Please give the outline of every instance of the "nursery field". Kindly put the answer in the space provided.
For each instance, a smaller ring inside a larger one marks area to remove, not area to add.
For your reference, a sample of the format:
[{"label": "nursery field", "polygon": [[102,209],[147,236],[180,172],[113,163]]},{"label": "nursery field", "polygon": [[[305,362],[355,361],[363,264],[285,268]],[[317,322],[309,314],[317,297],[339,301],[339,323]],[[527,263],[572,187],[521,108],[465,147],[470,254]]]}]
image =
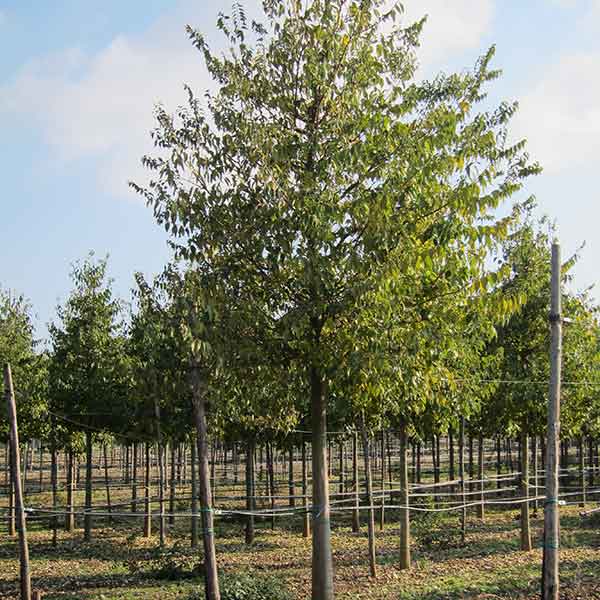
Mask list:
[{"label": "nursery field", "polygon": [[[341,507],[355,507],[354,484],[344,443],[334,457],[342,469],[331,468],[332,504],[341,508],[332,515],[332,539],[337,598],[417,600],[475,598],[539,598],[542,554],[543,518],[542,502],[530,502],[532,550],[523,552],[520,545],[521,507],[509,503],[518,491],[504,453],[498,476],[491,441],[487,447],[488,469],[484,474],[486,485],[464,479],[467,504],[484,489],[487,504],[483,520],[478,515],[478,507],[467,507],[463,542],[461,511],[436,509],[460,506],[455,493],[462,481],[432,483],[435,472],[426,452],[416,451],[410,471],[411,502],[416,506],[410,517],[412,562],[410,570],[398,568],[398,509],[386,508],[383,530],[381,526],[381,478],[373,493],[377,576],[370,576],[368,562],[367,508],[365,494],[360,492],[360,531],[353,531],[352,514]],[[74,482],[73,502],[77,525],[72,533],[65,530],[66,482],[57,480],[56,506],[57,534],[53,541],[54,514],[47,512],[53,501],[43,454],[37,470],[30,466],[26,500],[33,589],[41,591],[44,599],[157,599],[194,599],[203,597],[202,550],[190,548],[190,507],[187,454],[183,447],[183,462],[171,464],[174,478],[163,494],[165,542],[161,550],[159,537],[160,507],[156,493],[158,480],[152,477],[152,534],[144,536],[144,512],[131,513],[132,471],[124,469],[129,453],[112,451],[104,469],[99,448],[94,462],[93,533],[91,541],[84,541],[81,520],[84,491]],[[289,508],[286,455],[274,453],[273,463],[257,461],[254,541],[248,545],[244,539],[248,516],[241,509],[247,500],[239,493],[243,470],[237,465],[223,463],[223,453],[213,453],[217,463],[216,505],[224,511],[215,517],[215,538],[223,600],[298,600],[310,597],[311,577],[311,540],[303,535],[303,516],[299,495],[294,497],[295,507]],[[567,491],[566,504],[561,507],[561,599],[600,598],[600,513],[586,514],[580,506],[582,495]],[[18,598],[18,546],[3,524],[0,548],[0,598]],[[386,505],[393,505],[396,458],[393,441],[384,461],[372,446],[373,466],[384,469]],[[567,489],[575,489],[580,475],[578,469],[565,469],[562,479]],[[437,460],[444,471],[452,468],[446,439]],[[358,461],[359,485],[365,476],[364,462]],[[300,476],[301,464],[292,462],[293,476]],[[584,480],[593,483],[595,470],[592,466]],[[589,500],[597,492],[592,485],[586,491]],[[157,461],[153,461],[151,473],[157,473]],[[301,494],[295,481],[291,491]],[[231,454],[239,463],[243,457]]]},{"label": "nursery field", "polygon": [[[467,541],[461,544],[457,517],[441,516],[416,518],[413,523],[414,565],[410,572],[397,569],[397,530],[393,523],[377,536],[378,577],[371,578],[366,567],[367,532],[353,533],[344,520],[333,522],[332,540],[335,564],[335,581],[338,598],[423,600],[448,599],[538,598],[541,559],[540,541],[542,518],[533,519],[535,549],[526,553],[520,552],[517,511],[507,510],[488,513],[485,525],[471,519]],[[193,592],[202,589],[202,580],[189,574],[200,558],[200,554],[189,549],[187,528],[177,526],[171,530],[170,548],[161,560],[155,539],[143,539],[138,528],[121,524],[117,527],[103,527],[96,530],[97,540],[83,543],[81,532],[61,534],[57,548],[51,546],[51,533],[34,526],[30,538],[34,589],[43,590],[45,599],[81,599],[114,600],[152,599],[161,600],[199,598]],[[303,538],[298,523],[278,524],[275,531],[265,524],[259,528],[256,542],[249,548],[242,543],[242,526],[230,523],[220,523],[217,528],[217,547],[220,567],[225,579],[247,573],[253,578],[274,577],[286,587],[294,600],[306,599],[310,593],[310,540]],[[600,598],[600,522],[581,518],[575,506],[562,510],[561,598],[574,600]],[[16,598],[18,568],[15,543],[4,535],[0,550],[0,598]]]}]

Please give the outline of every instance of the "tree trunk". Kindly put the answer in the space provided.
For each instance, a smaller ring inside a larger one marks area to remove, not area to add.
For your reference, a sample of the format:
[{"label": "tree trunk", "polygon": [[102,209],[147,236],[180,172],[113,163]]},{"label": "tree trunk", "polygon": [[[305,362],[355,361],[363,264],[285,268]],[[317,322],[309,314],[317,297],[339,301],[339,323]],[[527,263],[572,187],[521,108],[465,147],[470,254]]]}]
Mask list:
[{"label": "tree trunk", "polygon": [[304,510],[303,515],[303,537],[308,538],[310,535],[310,521],[308,507],[308,479],[307,466],[306,447],[306,443],[303,438],[302,443],[302,488],[303,506]]},{"label": "tree trunk", "polygon": [[274,512],[275,506],[274,466],[273,446],[271,442],[267,442],[266,448],[267,466],[267,486],[271,509],[271,529],[274,530],[275,524],[275,514]]},{"label": "tree trunk", "polygon": [[256,501],[255,500],[254,462],[255,446],[253,439],[248,439],[246,446],[246,466],[245,474],[246,496],[246,509],[248,513],[246,518],[245,537],[245,543],[249,545],[254,542],[255,534],[255,519],[253,513],[255,510]]},{"label": "tree trunk", "polygon": [[461,535],[462,543],[465,544],[466,534],[466,509],[465,480],[465,475],[464,430],[464,417],[462,417],[460,422],[459,437],[459,468],[460,488],[462,508],[461,511]]},{"label": "tree trunk", "polygon": [[496,466],[497,480],[496,484],[498,489],[502,488],[501,487],[501,483],[500,479],[502,463],[501,460],[501,441],[499,436],[496,441]]},{"label": "tree trunk", "polygon": [[579,483],[581,490],[581,496],[579,506],[581,507],[585,507],[586,501],[586,488],[585,465],[585,447],[583,435],[579,437]]},{"label": "tree trunk", "polygon": [[93,492],[92,483],[92,454],[93,448],[91,431],[87,430],[85,435],[86,439],[86,456],[85,507],[84,530],[84,541],[91,541],[92,523],[92,516],[91,512],[92,508],[92,496]]},{"label": "tree trunk", "polygon": [[370,573],[371,577],[376,577],[377,573],[376,565],[375,542],[374,502],[373,496],[371,463],[370,450],[370,444],[363,417],[361,415],[361,427],[363,447],[365,472],[365,478],[367,501],[369,507],[368,512],[368,545]]},{"label": "tree trunk", "polygon": [[145,515],[144,520],[144,537],[148,539],[151,535],[152,523],[151,515],[150,486],[151,485],[150,478],[151,466],[150,447],[150,443],[145,443],[145,461],[144,468],[145,466],[144,504]]},{"label": "tree trunk", "polygon": [[170,454],[171,458],[170,471],[169,505],[169,515],[168,522],[172,527],[175,523],[175,518],[174,514],[175,510],[176,484],[176,468],[177,448],[175,443],[171,442],[170,448],[171,452]]},{"label": "tree trunk", "polygon": [[191,525],[191,547],[195,549],[199,546],[199,529],[198,510],[199,506],[198,499],[198,487],[197,456],[197,448],[195,436],[192,436],[191,447],[191,508],[192,512]]},{"label": "tree trunk", "polygon": [[402,423],[399,430],[400,444],[400,505],[405,508],[400,508],[400,569],[410,569],[411,564],[410,547],[410,525],[409,498],[409,491],[407,445],[408,447],[407,438],[406,425]]},{"label": "tree trunk", "polygon": [[455,478],[455,467],[454,444],[453,429],[454,428],[450,427],[448,433],[449,460],[449,480],[454,482]]},{"label": "tree trunk", "polygon": [[379,524],[381,532],[384,530],[385,522],[385,486],[385,435],[382,429],[381,436],[381,463],[380,467],[381,483],[381,497],[380,520]]},{"label": "tree trunk", "polygon": [[109,515],[109,523],[112,523],[112,508],[110,492],[110,486],[108,466],[107,446],[103,443],[104,466],[105,478],[106,498]]},{"label": "tree trunk", "polygon": [[194,415],[197,437],[197,444],[199,464],[199,486],[202,521],[202,531],[204,551],[205,585],[206,600],[220,600],[220,595],[214,539],[212,497],[209,465],[208,458],[208,438],[205,391],[203,387],[200,370],[197,366],[193,366],[191,372]]},{"label": "tree trunk", "polygon": [[132,452],[133,456],[132,465],[132,480],[131,478],[132,491],[131,489],[132,497],[131,510],[133,513],[137,512],[137,473],[138,451],[138,444],[134,441]]},{"label": "tree trunk", "polygon": [[[524,498],[529,497],[529,442],[526,429],[523,427],[520,446],[521,448],[521,493]],[[528,552],[532,548],[530,527],[529,506],[529,502],[523,502],[521,505],[521,549]]]},{"label": "tree trunk", "polygon": [[355,431],[352,441],[352,456],[353,478],[353,485],[355,504],[354,510],[352,512],[352,531],[356,533],[360,531],[360,513],[359,509],[360,501],[359,489],[358,470],[358,435]]},{"label": "tree trunk", "polygon": [[538,486],[539,488],[538,479],[539,472],[538,465],[537,440],[537,436],[534,435],[532,438],[532,444],[531,442],[532,449],[531,451],[533,468],[534,478],[533,477],[534,495],[535,498],[534,503],[534,516],[538,517],[537,516],[539,506],[538,495]]},{"label": "tree trunk", "polygon": [[478,472],[477,477],[479,481],[478,484],[480,493],[479,496],[479,503],[477,507],[477,517],[482,520],[485,518],[485,493],[484,470],[485,453],[484,452],[484,441],[483,436],[480,432],[478,440]]},{"label": "tree trunk", "polygon": [[69,449],[68,454],[67,477],[67,506],[65,518],[65,529],[69,532],[73,532],[75,527],[74,500],[75,473],[74,471],[75,467],[74,454],[73,450]]},{"label": "tree trunk", "polygon": [[313,519],[312,568],[312,600],[333,600],[334,596],[333,585],[333,567],[331,543],[329,490],[328,478],[327,435],[326,431],[327,421],[327,399],[325,395],[325,383],[317,367],[313,365],[310,369],[312,440],[312,486],[314,514]]},{"label": "tree trunk", "polygon": [[294,470],[294,448],[293,446],[289,449],[288,458],[288,482],[289,504],[290,507],[295,507],[295,493]]},{"label": "tree trunk", "polygon": [[[58,468],[57,453],[53,444],[51,455],[51,475],[52,501],[53,511],[57,512],[58,510],[57,483],[58,475]],[[58,515],[54,514],[52,518],[52,542],[53,548],[57,546]]]}]

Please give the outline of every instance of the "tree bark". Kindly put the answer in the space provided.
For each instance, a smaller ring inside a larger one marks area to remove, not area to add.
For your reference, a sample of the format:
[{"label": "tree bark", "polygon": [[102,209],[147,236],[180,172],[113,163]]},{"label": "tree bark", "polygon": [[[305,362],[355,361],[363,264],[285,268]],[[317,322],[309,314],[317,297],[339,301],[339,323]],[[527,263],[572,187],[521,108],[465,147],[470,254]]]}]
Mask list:
[{"label": "tree bark", "polygon": [[195,549],[199,546],[199,527],[198,510],[199,506],[198,499],[198,487],[197,456],[197,446],[195,436],[193,436],[191,444],[191,508],[192,512],[191,525],[191,547]]},{"label": "tree bark", "polygon": [[374,510],[374,504],[372,484],[372,474],[370,456],[370,444],[363,417],[361,415],[361,427],[363,447],[365,471],[365,479],[367,502],[369,507],[367,524],[368,526],[368,548],[370,573],[371,577],[376,577],[377,573],[375,547],[375,533]]},{"label": "tree bark", "polygon": [[288,456],[288,482],[289,504],[290,507],[295,507],[295,493],[294,470],[294,448],[293,446],[289,449]]},{"label": "tree bark", "polygon": [[200,508],[202,516],[202,532],[204,552],[205,584],[205,590],[206,600],[220,600],[220,595],[214,537],[214,525],[211,484],[208,456],[208,437],[205,390],[203,388],[204,384],[199,367],[194,364],[191,371],[191,376],[194,416],[196,429],[199,466],[199,476]]},{"label": "tree bark", "polygon": [[151,468],[150,443],[145,443],[145,461],[144,468],[145,466],[144,505],[145,514],[144,521],[144,537],[148,539],[151,535],[152,525],[151,513],[150,490],[150,476]]},{"label": "tree bark", "polygon": [[400,503],[404,508],[400,508],[400,569],[410,569],[411,564],[410,545],[410,524],[409,497],[408,462],[407,451],[408,442],[407,438],[406,425],[402,422],[399,429],[400,445]]},{"label": "tree bark", "polygon": [[352,456],[353,478],[353,485],[355,505],[352,514],[352,531],[356,533],[360,531],[360,513],[359,509],[360,501],[359,489],[358,472],[358,435],[355,431],[352,441]]},{"label": "tree bark", "polygon": [[310,517],[308,509],[308,479],[307,466],[306,447],[306,443],[303,438],[302,443],[302,488],[303,506],[304,510],[303,515],[303,537],[308,538],[310,535]]},{"label": "tree bark", "polygon": [[485,493],[484,470],[485,453],[484,452],[484,441],[483,436],[480,432],[478,440],[478,470],[477,477],[479,481],[478,484],[480,494],[479,495],[479,504],[477,507],[477,515],[479,519],[484,520],[485,516]]},{"label": "tree bark", "polygon": [[325,395],[325,383],[319,370],[316,366],[312,365],[310,369],[312,438],[312,475],[313,511],[312,582],[312,600],[333,600],[334,596],[333,585],[333,567],[331,543],[329,489],[328,475],[327,438],[326,428],[327,424],[327,399]]},{"label": "tree bark", "polygon": [[74,531],[75,526],[74,503],[74,497],[75,475],[74,470],[75,466],[74,461],[74,451],[69,448],[68,455],[67,478],[67,506],[65,518],[65,528],[68,533]]},{"label": "tree bark", "polygon": [[[529,473],[530,469],[529,462],[529,442],[526,429],[523,427],[521,435],[521,441],[520,445],[521,449],[521,493],[524,498],[529,497]],[[532,547],[530,527],[529,502],[523,502],[521,505],[521,549],[528,552]]]},{"label": "tree bark", "polygon": [[137,473],[138,451],[138,443],[134,441],[132,452],[133,457],[132,462],[132,477],[131,481],[132,489],[132,496],[131,511],[136,514],[137,510]]},{"label": "tree bark", "polygon": [[106,497],[109,515],[109,523],[112,523],[112,508],[110,492],[110,483],[109,478],[108,463],[107,448],[106,444],[103,444],[104,465],[105,479]]},{"label": "tree bark", "polygon": [[249,514],[246,516],[245,539],[245,544],[250,545],[254,542],[255,534],[255,519],[253,514],[256,505],[255,494],[255,467],[254,462],[255,444],[253,439],[248,439],[246,446],[245,484],[246,486],[246,509]]},{"label": "tree bark", "polygon": [[93,483],[92,476],[92,454],[93,448],[91,431],[87,430],[85,435],[86,439],[86,460],[85,503],[84,534],[84,541],[91,541],[92,531],[92,516],[91,512],[92,508]]}]

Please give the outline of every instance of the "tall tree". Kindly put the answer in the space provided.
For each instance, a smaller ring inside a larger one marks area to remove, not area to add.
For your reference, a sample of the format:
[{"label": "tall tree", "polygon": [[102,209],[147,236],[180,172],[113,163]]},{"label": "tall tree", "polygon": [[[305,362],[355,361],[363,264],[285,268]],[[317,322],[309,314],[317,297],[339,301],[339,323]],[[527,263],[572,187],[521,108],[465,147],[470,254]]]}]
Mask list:
[{"label": "tall tree", "polygon": [[[313,469],[313,600],[333,599],[333,584],[326,432],[329,384],[338,367],[338,324],[351,319],[367,300],[384,297],[398,311],[432,302],[449,292],[445,277],[467,252],[483,260],[485,244],[505,230],[507,222],[498,222],[488,214],[522,187],[522,180],[539,169],[528,161],[521,144],[507,145],[505,128],[516,106],[504,103],[491,112],[476,112],[486,85],[499,74],[490,68],[493,50],[488,51],[472,71],[418,83],[414,80],[416,47],[422,22],[404,27],[399,4],[387,10],[384,0],[313,0],[309,2],[264,0],[265,24],[248,23],[238,4],[231,18],[220,17],[219,24],[233,46],[228,56],[213,55],[202,34],[189,28],[190,38],[201,51],[219,90],[208,98],[208,116],[190,88],[188,105],[174,116],[158,107],[154,140],[162,155],[143,159],[155,176],[147,188],[136,186],[153,209],[157,220],[173,234],[176,251],[203,273],[226,283],[246,306],[256,328],[271,335],[296,360],[309,388]],[[412,290],[427,272],[430,295],[423,299]]]}]

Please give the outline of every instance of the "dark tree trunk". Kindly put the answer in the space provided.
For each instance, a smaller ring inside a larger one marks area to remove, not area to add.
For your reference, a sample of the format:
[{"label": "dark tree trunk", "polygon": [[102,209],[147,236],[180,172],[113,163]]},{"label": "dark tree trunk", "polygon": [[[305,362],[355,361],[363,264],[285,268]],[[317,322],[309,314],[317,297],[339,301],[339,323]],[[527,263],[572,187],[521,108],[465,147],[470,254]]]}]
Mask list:
[{"label": "dark tree trunk", "polygon": [[199,527],[198,510],[199,506],[198,497],[197,447],[195,436],[192,436],[191,445],[191,508],[192,512],[191,527],[191,547],[195,549],[199,546]]},{"label": "dark tree trunk", "polygon": [[[527,431],[523,428],[521,435],[521,440],[520,444],[521,450],[521,493],[524,498],[529,497],[529,452]],[[521,505],[521,550],[528,551],[532,549],[531,541],[530,523],[529,510],[529,502],[523,502]]]},{"label": "dark tree trunk", "polygon": [[145,447],[145,457],[144,466],[145,470],[144,483],[144,508],[145,512],[144,523],[144,537],[148,539],[151,535],[152,525],[151,513],[150,490],[151,481],[150,480],[151,467],[150,444],[146,442]]},{"label": "dark tree trunk", "polygon": [[327,421],[327,399],[325,395],[325,383],[318,368],[313,365],[310,369],[312,438],[312,485],[314,514],[313,519],[312,568],[312,600],[333,600],[334,595],[333,586],[333,567],[331,543],[329,489],[328,478],[327,435],[326,431]]},{"label": "dark tree trunk", "polygon": [[485,455],[484,450],[484,441],[483,436],[480,432],[478,439],[478,472],[477,477],[479,481],[478,484],[480,493],[479,496],[479,503],[477,507],[477,515],[479,519],[483,520],[485,516],[485,493],[484,470]]},{"label": "dark tree trunk", "polygon": [[294,450],[293,446],[289,449],[288,458],[288,482],[289,504],[290,507],[295,507],[295,493],[294,470]]},{"label": "dark tree trunk", "polygon": [[410,569],[411,564],[410,541],[410,521],[409,500],[408,459],[407,458],[408,442],[407,438],[406,425],[402,423],[399,430],[400,444],[400,504],[403,508],[400,509],[400,569]]},{"label": "dark tree trunk", "polygon": [[109,523],[112,523],[112,508],[110,492],[110,484],[108,466],[107,446],[103,443],[104,468],[105,478],[106,498],[109,515]]},{"label": "dark tree trunk", "polygon": [[356,533],[360,530],[360,513],[359,508],[360,502],[358,472],[358,435],[355,431],[352,441],[352,457],[353,479],[353,485],[355,504],[354,510],[352,512],[352,531]]},{"label": "dark tree trunk", "polygon": [[302,453],[302,499],[304,511],[303,514],[303,537],[308,538],[310,535],[310,521],[308,507],[308,478],[307,467],[306,444],[303,438],[301,447]]},{"label": "dark tree trunk", "polygon": [[137,476],[138,448],[138,444],[134,442],[132,452],[133,456],[132,465],[132,478],[131,482],[132,488],[132,500],[131,509],[133,513],[137,512]]},{"label": "dark tree trunk", "polygon": [[92,478],[92,452],[93,448],[92,439],[92,433],[88,430],[86,433],[86,470],[85,507],[84,530],[84,541],[91,541],[92,523],[92,516],[91,512],[92,506],[92,497],[93,491],[92,487],[93,483]]},{"label": "dark tree trunk", "polygon": [[171,442],[170,465],[170,477],[169,500],[169,515],[168,522],[172,527],[175,523],[175,519],[174,515],[175,509],[176,485],[176,446],[175,442]]},{"label": "dark tree trunk", "polygon": [[[58,467],[57,452],[53,444],[51,455],[51,475],[52,501],[53,511],[58,512],[58,507],[57,485],[58,481]],[[56,548],[58,537],[58,515],[54,514],[52,518],[52,545]]]},{"label": "dark tree trunk", "polygon": [[255,445],[253,439],[248,439],[246,446],[245,484],[246,486],[246,509],[248,513],[246,518],[245,537],[245,543],[249,545],[254,542],[255,534],[255,529],[254,525],[255,521],[253,513],[256,505],[255,498],[254,463]]},{"label": "dark tree trunk", "polygon": [[197,366],[193,366],[191,372],[194,415],[196,429],[199,465],[200,508],[202,516],[202,531],[204,551],[205,585],[206,600],[220,600],[220,596],[214,536],[214,532],[211,483],[208,456],[208,438],[205,391],[203,387],[200,370]]},{"label": "dark tree trunk", "polygon": [[67,477],[67,506],[65,518],[65,529],[69,532],[73,532],[75,528],[74,499],[75,473],[75,466],[74,453],[72,449],[69,449],[68,454]]},{"label": "dark tree trunk", "polygon": [[372,473],[371,466],[370,445],[369,440],[363,418],[361,418],[361,425],[365,471],[365,482],[368,507],[368,541],[369,561],[370,573],[371,577],[376,577],[377,573],[375,547],[375,533],[374,510],[374,504],[372,482]]}]

